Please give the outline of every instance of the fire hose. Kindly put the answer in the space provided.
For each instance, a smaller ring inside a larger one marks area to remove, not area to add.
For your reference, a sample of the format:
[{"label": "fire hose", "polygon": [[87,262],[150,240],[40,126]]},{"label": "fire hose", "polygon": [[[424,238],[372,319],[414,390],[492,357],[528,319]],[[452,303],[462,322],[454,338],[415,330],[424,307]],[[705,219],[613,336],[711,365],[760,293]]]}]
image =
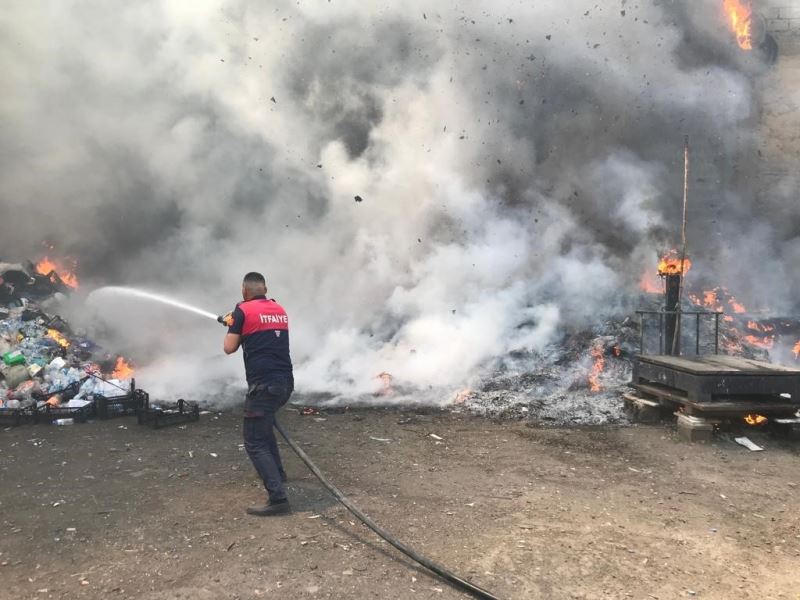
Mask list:
[{"label": "fire hose", "polygon": [[[494,594],[462,578],[440,565],[420,554],[396,538],[389,532],[381,527],[367,515],[356,506],[334,485],[330,482],[308,456],[285,430],[276,419],[275,424],[276,428],[291,448],[329,492],[357,518],[379,536],[405,555],[434,573],[454,587],[482,600],[500,600]],[[93,373],[86,372],[88,375],[116,387],[121,387]]]},{"label": "fire hose", "polygon": [[[355,505],[335,486],[330,482],[308,456],[285,430],[276,419],[275,424],[276,428],[291,448],[328,491],[359,520],[379,536],[398,550],[416,562],[434,573],[454,587],[482,600],[499,600],[497,596],[486,590],[462,578],[440,565],[420,554],[394,537],[391,533],[381,527]],[[229,326],[233,323],[233,315],[229,313],[216,318],[219,323]]]},{"label": "fire hose", "polygon": [[389,532],[381,527],[357,507],[335,486],[328,480],[307,455],[289,435],[276,419],[275,426],[290,447],[305,464],[328,491],[358,519],[383,539],[405,555],[434,573],[454,587],[459,589],[477,598],[485,600],[499,600],[494,594],[462,578],[440,565],[421,555],[411,548],[398,540]]}]

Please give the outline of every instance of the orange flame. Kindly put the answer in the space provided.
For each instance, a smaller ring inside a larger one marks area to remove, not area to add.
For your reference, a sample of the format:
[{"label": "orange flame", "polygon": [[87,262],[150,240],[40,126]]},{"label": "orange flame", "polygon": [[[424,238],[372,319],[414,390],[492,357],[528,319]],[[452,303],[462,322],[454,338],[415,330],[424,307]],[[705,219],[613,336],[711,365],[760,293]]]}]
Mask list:
[{"label": "orange flame", "polygon": [[[744,344],[766,350],[773,349],[778,338],[776,334],[774,325],[764,324],[752,319],[747,320],[745,325],[740,327],[736,324],[744,321],[738,321],[730,314],[725,314],[721,319],[728,324],[732,337],[724,337],[721,341],[723,347],[728,354],[738,355],[745,351]],[[717,287],[703,292],[702,295],[689,294],[689,298],[695,305],[703,307],[713,311],[724,312],[727,306],[727,312],[741,315],[747,312],[747,308],[733,296],[726,287]],[[796,355],[800,356],[800,341],[796,348]]]},{"label": "orange flame", "polygon": [[57,263],[53,261],[46,255],[43,259],[36,264],[36,271],[42,275],[48,276],[52,273],[55,272],[64,284],[74,289],[78,287],[78,280],[74,272],[64,268]]},{"label": "orange flame", "polygon": [[774,332],[775,326],[762,324],[754,320],[748,320],[746,327],[750,332],[756,332],[761,335],[750,334],[743,337],[744,340],[751,345],[768,350],[774,347],[776,339],[776,335],[769,332]]},{"label": "orange flame", "polygon": [[729,339],[722,338],[720,341],[725,353],[732,356],[739,356],[744,352],[744,348],[741,342],[736,340],[735,338],[727,338]]},{"label": "orange flame", "polygon": [[793,348],[793,352],[795,356],[796,359],[800,358],[800,341],[797,341]]},{"label": "orange flame", "polygon": [[768,419],[764,416],[756,414],[749,414],[744,417],[745,422],[749,425],[759,425],[765,423]]},{"label": "orange flame", "polygon": [[751,330],[766,333],[774,331],[776,328],[772,325],[766,325],[753,320],[749,320],[747,324],[747,328]]},{"label": "orange flame", "polygon": [[723,5],[725,13],[728,18],[731,31],[735,34],[738,45],[744,50],[752,50],[752,10],[749,1],[733,0],[723,0]]},{"label": "orange flame", "polygon": [[[740,314],[748,312],[746,307],[740,302],[724,287],[718,287],[711,290],[702,291],[702,297],[695,294],[689,294],[689,298],[694,304],[707,308],[711,310],[720,312],[724,311],[724,307],[723,302],[727,304],[734,313]],[[725,320],[730,322],[732,319],[726,316]]]},{"label": "orange flame", "polygon": [[750,345],[764,349],[770,349],[774,346],[775,340],[773,336],[766,336],[762,337],[751,335],[746,335],[743,339]]},{"label": "orange flame", "polygon": [[654,273],[647,269],[642,275],[639,281],[639,289],[645,293],[660,294],[664,293],[664,284],[657,278],[668,275],[679,274],[685,274],[691,267],[691,260],[684,257],[683,264],[678,255],[678,251],[674,249],[665,253],[659,260],[657,267],[657,271]]},{"label": "orange flame", "polygon": [[112,373],[113,378],[118,379],[129,379],[134,375],[135,371],[131,364],[123,357],[118,357],[116,361],[115,369]]},{"label": "orange flame", "polygon": [[642,276],[639,282],[639,290],[645,293],[656,294],[664,294],[663,284],[657,277],[656,275],[649,270],[647,270]]},{"label": "orange flame", "polygon": [[659,259],[658,268],[658,275],[662,276],[666,275],[683,274],[687,273],[690,269],[692,263],[688,258],[684,258],[682,263],[676,250],[672,250]]},{"label": "orange flame", "polygon": [[48,329],[46,335],[57,342],[61,346],[64,348],[68,348],[71,344],[58,330],[52,329]]},{"label": "orange flame", "polygon": [[472,394],[472,389],[466,388],[456,393],[454,400],[454,403],[459,404],[464,404],[467,400],[471,398]]},{"label": "orange flame", "polygon": [[602,345],[595,345],[590,352],[594,360],[588,379],[590,390],[592,392],[598,392],[603,389],[600,383],[599,378],[605,367],[605,352]]},{"label": "orange flame", "polygon": [[722,311],[724,309],[718,299],[716,290],[710,290],[708,291],[704,291],[703,294],[702,304],[708,307],[718,311]]},{"label": "orange flame", "polygon": [[735,313],[741,314],[746,312],[745,306],[736,300],[735,297],[731,296],[728,301],[729,304]]}]

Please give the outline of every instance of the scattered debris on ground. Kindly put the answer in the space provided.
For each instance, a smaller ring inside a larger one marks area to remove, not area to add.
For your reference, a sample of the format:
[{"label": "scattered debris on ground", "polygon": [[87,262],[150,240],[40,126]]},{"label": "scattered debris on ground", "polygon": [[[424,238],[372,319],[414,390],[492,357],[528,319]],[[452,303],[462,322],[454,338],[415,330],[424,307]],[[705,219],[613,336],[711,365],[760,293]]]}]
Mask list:
[{"label": "scattered debris on ground", "polygon": [[[285,409],[278,418],[327,476],[373,518],[403,540],[448,567],[463,569],[470,579],[508,600],[527,598],[680,598],[695,590],[698,598],[756,600],[779,597],[800,586],[800,520],[790,501],[800,488],[796,442],[770,438],[763,432],[747,433],[766,452],[750,452],[731,441],[692,445],[680,442],[672,426],[532,427],[522,421],[495,423],[463,413],[353,409],[327,412],[324,423]],[[291,597],[452,599],[465,597],[422,571],[414,570],[335,501],[287,448],[282,446],[294,514],[274,521],[249,518],[243,508],[263,499],[263,489],[242,448],[240,415],[229,413],[205,419],[197,426],[171,428],[169,435],[136,426],[120,429],[120,421],[99,421],[81,428],[82,436],[58,427],[20,428],[0,432],[0,506],[4,507],[0,557],[4,597],[33,598],[45,587],[53,597],[93,598],[258,598],[281,593]],[[81,458],[93,454],[91,471]],[[394,440],[384,444],[369,437]]]},{"label": "scattered debris on ground", "polygon": [[112,397],[127,393],[132,385],[133,368],[124,357],[106,351],[91,340],[84,332],[73,330],[67,322],[51,310],[59,304],[59,295],[69,294],[70,288],[54,270],[44,274],[23,265],[0,264],[0,276],[3,302],[0,306],[0,377],[0,409],[7,416],[13,411],[48,411],[55,415],[54,409],[69,409],[58,414],[68,415],[73,411],[78,413],[92,403],[95,396]]},{"label": "scattered debris on ground", "polygon": [[42,422],[65,426],[95,418],[138,414],[139,422],[156,428],[193,421],[199,418],[199,406],[181,400],[174,406],[151,402],[147,394],[135,388],[134,368],[123,356],[109,352],[94,342],[85,332],[73,329],[56,311],[61,301],[77,284],[77,278],[68,271],[57,272],[55,263],[45,259],[37,265],[0,263],[0,425],[17,425]]}]

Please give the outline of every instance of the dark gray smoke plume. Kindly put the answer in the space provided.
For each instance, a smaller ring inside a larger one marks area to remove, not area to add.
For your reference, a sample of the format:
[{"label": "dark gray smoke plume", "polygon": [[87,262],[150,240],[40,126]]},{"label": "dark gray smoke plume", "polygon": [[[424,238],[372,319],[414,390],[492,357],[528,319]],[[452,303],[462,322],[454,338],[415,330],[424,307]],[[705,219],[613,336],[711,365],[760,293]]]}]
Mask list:
[{"label": "dark gray smoke plume", "polygon": [[[10,260],[40,253],[42,239],[77,259],[84,286],[121,283],[165,292],[220,313],[233,307],[244,271],[263,270],[273,295],[290,311],[299,389],[351,393],[377,390],[381,371],[419,387],[461,386],[494,360],[517,350],[541,349],[568,327],[586,326],[617,310],[647,269],[654,269],[658,250],[677,245],[681,205],[683,135],[690,134],[693,155],[689,236],[696,273],[735,289],[744,265],[777,264],[795,230],[784,225],[799,215],[756,207],[746,165],[754,150],[757,115],[753,59],[742,54],[726,27],[719,2],[415,2],[257,2],[244,0],[45,3],[10,0],[1,8],[3,73],[0,256]],[[151,368],[140,375],[152,389],[209,390],[208,382],[240,371],[239,360],[220,358],[221,331],[210,323],[116,299],[103,308],[105,321]],[[788,311],[797,273],[756,269],[739,298],[756,301],[750,290],[769,289],[773,308]]]}]

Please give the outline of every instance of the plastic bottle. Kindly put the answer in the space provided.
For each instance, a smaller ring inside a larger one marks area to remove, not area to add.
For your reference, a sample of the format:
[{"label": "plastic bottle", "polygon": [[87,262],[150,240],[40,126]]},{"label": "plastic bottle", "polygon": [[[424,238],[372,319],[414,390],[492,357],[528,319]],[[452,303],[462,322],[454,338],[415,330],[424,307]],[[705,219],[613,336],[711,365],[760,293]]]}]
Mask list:
[{"label": "plastic bottle", "polygon": [[6,365],[11,366],[22,364],[25,364],[25,358],[20,351],[16,350],[4,354],[2,358]]},{"label": "plastic bottle", "polygon": [[70,425],[74,424],[74,419],[70,418],[64,418],[62,419],[58,419],[54,421],[55,425],[60,426]]}]

